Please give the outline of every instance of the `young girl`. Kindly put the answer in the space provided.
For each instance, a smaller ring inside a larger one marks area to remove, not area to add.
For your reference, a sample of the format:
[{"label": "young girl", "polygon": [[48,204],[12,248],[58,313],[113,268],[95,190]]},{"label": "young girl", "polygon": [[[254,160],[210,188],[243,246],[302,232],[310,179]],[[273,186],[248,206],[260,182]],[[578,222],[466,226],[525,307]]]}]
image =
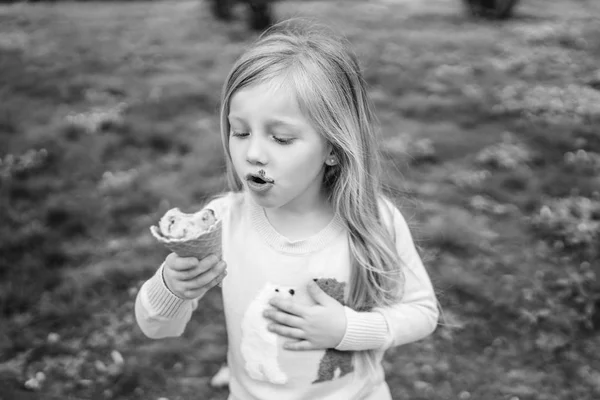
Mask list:
[{"label": "young girl", "polygon": [[143,332],[152,339],[180,335],[205,292],[221,282],[228,335],[228,362],[230,369],[230,400],[355,399],[383,400],[391,399],[381,362],[385,349],[422,339],[434,331],[439,316],[433,287],[413,243],[409,229],[400,211],[382,194],[373,111],[358,63],[346,42],[326,31],[288,21],[269,30],[237,60],[225,83],[222,94],[221,131],[231,191],[208,204],[222,212],[222,261],[212,255],[200,260],[169,255],[153,277],[143,284],[136,301],[136,318]]}]

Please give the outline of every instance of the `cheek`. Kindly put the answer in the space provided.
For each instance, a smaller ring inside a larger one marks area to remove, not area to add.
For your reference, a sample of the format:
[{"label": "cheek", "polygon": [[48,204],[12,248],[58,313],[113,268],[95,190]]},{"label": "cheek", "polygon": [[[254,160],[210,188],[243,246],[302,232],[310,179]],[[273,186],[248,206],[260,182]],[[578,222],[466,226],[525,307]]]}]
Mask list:
[{"label": "cheek", "polygon": [[239,173],[240,169],[242,166],[243,161],[240,157],[240,151],[239,146],[234,146],[230,145],[229,150],[229,156],[231,160],[231,164],[233,168],[233,172],[237,175],[241,174]]},{"label": "cheek", "polygon": [[240,155],[240,148],[239,144],[236,144],[236,142],[230,139],[229,144],[229,153],[232,160],[233,164],[239,163]]},{"label": "cheek", "polygon": [[297,173],[304,175],[312,179],[314,176],[319,174],[323,167],[324,163],[322,158],[317,154],[312,153],[303,160],[296,168]]},{"label": "cheek", "polygon": [[290,170],[305,174],[310,171],[316,171],[320,170],[324,162],[324,158],[321,153],[312,149],[304,149],[292,155],[288,154],[285,158]]}]

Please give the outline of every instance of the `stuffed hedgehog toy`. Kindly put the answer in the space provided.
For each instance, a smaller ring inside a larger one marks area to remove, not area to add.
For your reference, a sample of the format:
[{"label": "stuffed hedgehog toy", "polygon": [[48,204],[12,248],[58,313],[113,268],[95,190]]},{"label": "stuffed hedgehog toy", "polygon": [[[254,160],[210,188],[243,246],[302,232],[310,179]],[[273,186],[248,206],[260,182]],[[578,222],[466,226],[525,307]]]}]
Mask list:
[{"label": "stuffed hedgehog toy", "polygon": [[[339,351],[329,347],[325,352],[320,362],[316,380],[312,382],[316,383],[333,380],[335,376],[336,371],[339,370],[339,378],[354,371],[353,362],[353,352],[345,351]],[[340,282],[332,278],[313,279],[323,291],[343,305],[345,305],[344,294],[345,282]]]}]

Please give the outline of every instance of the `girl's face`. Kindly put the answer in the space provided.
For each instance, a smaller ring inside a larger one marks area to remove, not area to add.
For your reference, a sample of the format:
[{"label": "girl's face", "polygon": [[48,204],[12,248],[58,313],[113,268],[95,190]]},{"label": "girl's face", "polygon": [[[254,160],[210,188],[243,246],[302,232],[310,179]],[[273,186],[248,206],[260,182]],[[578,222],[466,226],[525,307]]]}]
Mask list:
[{"label": "girl's face", "polygon": [[259,206],[298,212],[325,205],[325,197],[322,192],[322,187],[325,161],[332,148],[322,136],[318,134],[301,112],[292,91],[282,86],[276,87],[267,83],[262,83],[237,90],[231,98],[228,119],[230,124],[229,145],[233,166],[237,175]]}]

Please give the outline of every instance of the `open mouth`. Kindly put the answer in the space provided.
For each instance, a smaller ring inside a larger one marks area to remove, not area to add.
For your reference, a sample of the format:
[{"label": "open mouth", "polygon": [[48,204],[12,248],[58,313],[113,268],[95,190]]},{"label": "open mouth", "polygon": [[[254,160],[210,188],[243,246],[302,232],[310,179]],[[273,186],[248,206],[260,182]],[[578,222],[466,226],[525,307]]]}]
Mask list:
[{"label": "open mouth", "polygon": [[273,184],[274,180],[263,175],[253,174],[248,174],[246,177],[247,181],[250,182],[260,185],[269,184]]}]

